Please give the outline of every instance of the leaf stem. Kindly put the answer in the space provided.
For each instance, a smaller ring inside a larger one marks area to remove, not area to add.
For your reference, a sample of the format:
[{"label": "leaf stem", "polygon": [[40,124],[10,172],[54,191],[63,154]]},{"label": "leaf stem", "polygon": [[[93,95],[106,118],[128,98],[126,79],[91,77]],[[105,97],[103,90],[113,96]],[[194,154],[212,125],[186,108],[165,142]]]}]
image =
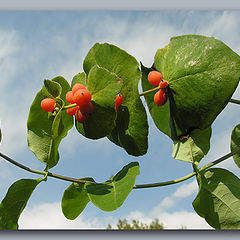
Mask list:
[{"label": "leaf stem", "polygon": [[233,103],[240,104],[240,100],[232,99],[230,99],[229,102]]}]

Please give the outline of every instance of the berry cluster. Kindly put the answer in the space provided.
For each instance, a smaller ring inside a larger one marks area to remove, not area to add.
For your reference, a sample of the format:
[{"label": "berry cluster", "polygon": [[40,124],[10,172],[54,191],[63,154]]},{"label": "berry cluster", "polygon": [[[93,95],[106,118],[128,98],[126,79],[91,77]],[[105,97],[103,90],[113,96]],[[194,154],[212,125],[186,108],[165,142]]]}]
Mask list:
[{"label": "berry cluster", "polygon": [[[91,95],[84,85],[78,83],[73,86],[72,91],[67,92],[66,95],[66,99],[69,104],[76,104],[76,106],[67,109],[67,114],[71,116],[75,115],[76,118],[78,122],[83,123],[87,121],[88,117],[93,111],[93,106],[91,102]],[[43,110],[48,112],[52,112],[56,110],[56,101],[50,98],[46,98],[41,101],[41,106]]]},{"label": "berry cluster", "polygon": [[81,123],[83,123],[87,121],[89,114],[91,114],[93,111],[93,106],[91,102],[91,94],[86,88],[84,85],[78,83],[73,86],[72,91],[67,92],[66,96],[66,100],[71,104],[77,104],[77,106],[67,109],[67,114],[69,114],[71,116],[75,115],[77,121]]},{"label": "berry cluster", "polygon": [[161,106],[165,104],[167,100],[167,95],[163,89],[164,89],[168,86],[168,82],[167,81],[163,79],[163,77],[161,73],[157,71],[151,71],[148,75],[148,79],[149,83],[153,85],[154,86],[159,86],[160,88],[156,93],[154,96],[154,102],[159,106]]}]

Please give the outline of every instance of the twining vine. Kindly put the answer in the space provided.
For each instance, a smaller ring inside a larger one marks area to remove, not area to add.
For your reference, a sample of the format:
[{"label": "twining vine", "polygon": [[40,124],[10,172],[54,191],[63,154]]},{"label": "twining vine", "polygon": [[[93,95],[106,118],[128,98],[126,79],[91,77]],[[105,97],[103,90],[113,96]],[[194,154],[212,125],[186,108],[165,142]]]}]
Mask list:
[{"label": "twining vine", "polygon": [[[49,80],[45,79],[42,88],[36,95],[30,108],[27,124],[28,132],[27,136],[28,146],[38,159],[46,165],[43,171],[32,169],[20,163],[1,153],[0,157],[22,169],[44,177],[37,179],[21,179],[11,185],[0,205],[0,229],[18,229],[18,220],[36,186],[51,177],[70,182],[69,187],[64,191],[61,203],[62,211],[65,217],[72,220],[78,217],[90,201],[103,211],[113,211],[119,208],[133,189],[141,189],[165,186],[182,182],[192,177],[196,176],[199,188],[198,193],[192,204],[194,209],[198,215],[204,218],[209,225],[216,229],[240,229],[240,179],[228,170],[213,167],[228,158],[233,157],[236,166],[240,168],[240,124],[234,127],[231,137],[230,153],[201,167],[198,165],[209,151],[212,132],[211,127],[216,118],[224,109],[228,103],[240,104],[240,100],[232,99],[240,78],[240,57],[222,42],[213,38],[199,35],[186,35],[171,38],[169,44],[156,52],[152,67],[146,67],[125,51],[111,44],[106,43],[102,44],[96,43],[89,51],[83,62],[83,72],[76,74],[70,84],[63,77],[59,76]],[[193,166],[193,172],[180,178],[163,182],[140,184],[135,183],[140,167],[137,161],[129,163],[109,179],[101,183],[96,182],[92,177],[74,178],[53,173],[49,170],[57,165],[60,158],[58,148],[61,140],[67,136],[69,130],[74,126],[77,132],[85,137],[93,140],[107,137],[111,142],[124,150],[130,155],[137,157],[146,154],[148,147],[148,123],[146,110],[140,97],[144,96],[148,109],[157,128],[172,140],[173,144],[172,157],[178,160],[187,162]],[[140,79],[143,91],[139,94],[138,87]]]}]

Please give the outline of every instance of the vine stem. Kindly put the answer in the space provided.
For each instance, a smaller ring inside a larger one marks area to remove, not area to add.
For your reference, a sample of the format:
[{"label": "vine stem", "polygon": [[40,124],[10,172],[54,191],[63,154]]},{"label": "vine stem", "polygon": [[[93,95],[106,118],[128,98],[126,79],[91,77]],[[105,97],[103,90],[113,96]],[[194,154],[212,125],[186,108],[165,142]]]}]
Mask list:
[{"label": "vine stem", "polygon": [[24,165],[17,162],[5,155],[1,153],[0,152],[0,156],[9,162],[20,168],[21,168],[29,172],[41,175],[48,176],[55,178],[56,178],[67,181],[81,183],[95,183],[96,185],[96,182],[88,181],[74,178],[63,176],[49,172],[45,171],[41,171],[33,169],[30,168]]},{"label": "vine stem", "polygon": [[[195,172],[193,172],[185,176],[178,179],[173,180],[164,182],[155,183],[149,184],[144,184],[136,185],[132,188],[137,189],[146,188],[157,187],[169,185],[181,182],[186,180],[196,175],[197,173]],[[205,165],[199,169],[198,168],[198,173],[199,173],[221,162],[232,156],[238,152],[239,150],[240,152],[240,146],[233,151],[214,161]]]},{"label": "vine stem", "polygon": [[[48,176],[71,182],[82,183],[89,183],[100,184],[95,182],[68,177],[60,175],[45,171],[41,171],[33,169],[30,168],[24,165],[17,162],[5,155],[1,153],[0,152],[0,156],[9,162],[13,164],[18,167],[30,172],[33,173],[41,175]],[[134,185],[133,188],[134,189],[150,188],[155,187],[165,186],[178,183],[186,180],[196,175],[196,171],[178,179],[173,180],[169,181],[155,183],[149,184],[144,184]],[[239,150],[240,152],[240,147],[233,151],[214,161],[207,164],[200,168],[198,172],[204,171],[205,170],[223,161],[237,153]]]}]

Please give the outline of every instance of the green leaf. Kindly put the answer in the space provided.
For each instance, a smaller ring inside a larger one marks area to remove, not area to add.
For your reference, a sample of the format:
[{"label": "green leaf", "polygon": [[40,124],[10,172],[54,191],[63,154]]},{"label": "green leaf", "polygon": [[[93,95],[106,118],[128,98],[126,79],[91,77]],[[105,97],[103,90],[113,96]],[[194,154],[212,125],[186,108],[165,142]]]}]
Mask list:
[{"label": "green leaf", "polygon": [[[240,147],[240,124],[238,124],[233,130],[231,136],[231,146],[230,144],[231,151],[233,151]],[[237,153],[233,155],[234,162],[235,162],[238,167],[240,167],[240,151],[237,152]]]},{"label": "green leaf", "polygon": [[0,205],[0,229],[18,229],[18,220],[28,201],[32,193],[36,187],[42,180],[43,179],[32,180],[34,179],[21,179],[12,184],[8,190],[7,194],[6,195],[2,201]]},{"label": "green leaf", "polygon": [[87,76],[85,72],[81,72],[83,73],[79,73],[74,76],[71,83],[71,89],[76,83],[80,83],[83,84],[86,88],[87,84]]},{"label": "green leaf", "polygon": [[92,96],[92,102],[94,111],[88,118],[87,122],[83,123],[83,124],[76,121],[75,122],[76,127],[79,132],[87,138],[96,139],[102,138],[111,133],[111,132],[115,126],[116,113],[115,108],[115,99],[117,94],[121,91],[122,85],[122,81],[113,73],[111,73],[105,69],[95,65],[90,71],[88,75],[87,84],[87,88],[90,92]]},{"label": "green leaf", "polygon": [[60,84],[54,81],[50,80],[44,80],[44,85],[46,89],[53,98],[55,98],[61,95],[62,88]]},{"label": "green leaf", "polygon": [[[88,203],[90,201],[87,193],[84,187],[85,187],[85,183],[72,183],[64,192],[62,199],[61,208],[62,206],[62,211],[65,217],[71,220],[73,220],[80,215]],[[95,181],[91,178],[81,178],[81,180],[91,181]]]},{"label": "green leaf", "polygon": [[[210,126],[221,111],[224,109],[235,90],[238,84],[240,75],[240,57],[222,42],[213,38],[196,35],[186,35],[172,38],[171,39],[169,45],[162,49],[158,50],[155,56],[155,60],[154,67],[163,74],[164,79],[168,81],[170,92],[169,99],[172,106],[171,115],[180,132],[176,132],[177,136],[174,136],[170,130],[169,121],[158,122],[158,125],[164,125],[160,129],[164,128],[166,133],[173,138],[182,135],[188,134],[193,130],[197,128],[204,129]],[[168,114],[165,118],[169,118]]]},{"label": "green leaf", "polygon": [[134,185],[136,177],[139,173],[139,165],[137,162],[133,162],[125,166],[114,176],[113,176],[107,181],[101,184],[92,184],[90,183],[86,184],[86,189],[88,193],[89,199],[99,208],[104,211],[112,211],[118,209],[123,203],[131,191]]},{"label": "green leaf", "polygon": [[117,77],[122,80],[123,84],[121,92],[123,98],[123,102],[119,109],[117,116],[116,125],[111,134],[107,137],[116,144],[122,147],[130,154],[136,156],[142,155],[147,152],[148,144],[148,127],[146,111],[140,99],[138,89],[138,85],[141,75],[139,69],[139,65],[135,58],[116,46],[106,43],[102,44],[96,43],[90,50],[85,59],[83,66],[84,70],[88,75],[92,67],[97,65],[107,70],[112,73],[116,74]]},{"label": "green leaf", "polygon": [[41,162],[46,163],[49,168],[51,168],[57,164],[59,159],[58,147],[62,139],[66,136],[68,131],[72,128],[73,124],[73,118],[66,113],[66,111],[62,111],[63,106],[67,103],[65,99],[66,92],[70,91],[70,87],[67,81],[62,77],[57,77],[51,80],[60,84],[62,88],[61,99],[57,98],[56,100],[60,106],[60,109],[55,118],[52,113],[48,113],[43,111],[40,105],[41,102],[44,98],[52,96],[46,90],[45,86],[38,92],[30,108],[27,124],[28,132],[28,144],[29,148],[36,156]]},{"label": "green leaf", "polygon": [[230,172],[224,169],[218,168],[213,168],[200,173],[198,177],[200,188],[199,192],[193,203],[193,206],[196,212],[208,222],[208,224],[217,229],[240,229],[240,193],[239,189],[240,183],[240,179]]},{"label": "green leaf", "polygon": [[206,128],[208,129],[202,130],[197,129],[191,132],[189,137],[186,139],[179,140],[175,140],[173,146],[173,150],[172,157],[176,159],[192,163],[196,163],[198,164],[204,156],[206,156],[210,148],[211,128],[211,127]]}]

